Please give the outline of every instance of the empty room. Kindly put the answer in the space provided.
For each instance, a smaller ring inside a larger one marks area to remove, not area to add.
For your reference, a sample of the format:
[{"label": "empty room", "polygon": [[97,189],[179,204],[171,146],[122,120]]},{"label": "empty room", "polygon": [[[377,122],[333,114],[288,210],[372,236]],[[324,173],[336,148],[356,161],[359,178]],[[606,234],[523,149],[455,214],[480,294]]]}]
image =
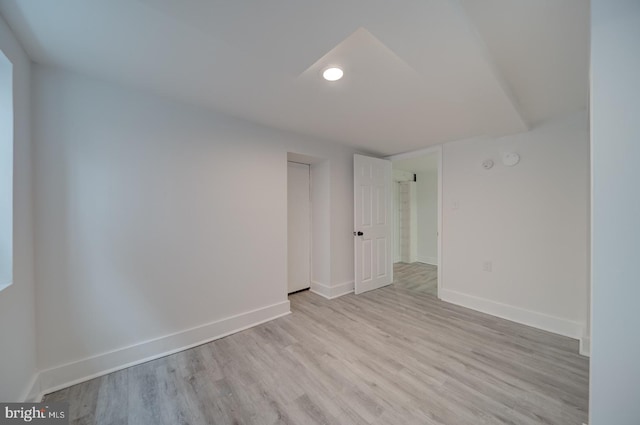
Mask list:
[{"label": "empty room", "polygon": [[636,0],[330,0],[321,2],[238,0],[0,0],[0,424],[217,424],[640,425],[640,320],[637,254],[640,250],[640,194],[638,190],[640,151],[640,3]]}]

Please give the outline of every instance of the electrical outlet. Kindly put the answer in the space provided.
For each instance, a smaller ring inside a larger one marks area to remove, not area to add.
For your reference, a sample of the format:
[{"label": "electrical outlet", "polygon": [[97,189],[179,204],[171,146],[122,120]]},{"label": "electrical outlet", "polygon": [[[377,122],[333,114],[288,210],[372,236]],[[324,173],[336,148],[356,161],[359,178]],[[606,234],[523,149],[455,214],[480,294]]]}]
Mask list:
[{"label": "electrical outlet", "polygon": [[483,264],[483,270],[487,272],[491,272],[492,270],[492,262],[490,261],[485,261]]}]

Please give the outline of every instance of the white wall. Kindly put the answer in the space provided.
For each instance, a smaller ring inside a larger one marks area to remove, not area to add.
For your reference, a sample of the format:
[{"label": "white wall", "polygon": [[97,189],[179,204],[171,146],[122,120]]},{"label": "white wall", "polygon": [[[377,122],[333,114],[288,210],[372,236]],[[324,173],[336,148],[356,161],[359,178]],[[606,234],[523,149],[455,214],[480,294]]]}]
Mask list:
[{"label": "white wall", "polygon": [[[448,143],[443,146],[443,289],[440,294],[443,299],[513,320],[577,338],[584,337],[587,313],[588,257],[589,155],[587,117],[585,112],[541,125],[528,132],[498,139],[473,140]],[[521,155],[521,162],[512,168],[501,165],[500,154],[510,150]],[[491,157],[497,164],[489,171],[481,169],[481,161]],[[492,262],[492,271],[483,271],[485,261]]]},{"label": "white wall", "polygon": [[13,130],[13,91],[12,64],[0,50],[0,291],[12,283],[13,246],[13,147],[14,143]]},{"label": "white wall", "polygon": [[640,276],[638,264],[640,248],[640,81],[637,76],[640,65],[640,3],[636,0],[593,0],[591,4],[592,28],[591,43],[592,183],[593,204],[592,233],[592,331],[590,425],[635,425],[640,423],[640,331]]},{"label": "white wall", "polygon": [[331,143],[285,133],[61,71],[37,66],[34,78],[37,227],[38,331],[38,362],[43,371],[43,387],[50,387],[194,342],[249,322],[238,323],[234,316],[264,310],[264,315],[248,315],[255,320],[273,317],[288,308],[286,269],[286,178],[287,152],[296,152],[326,159],[331,168],[330,185],[331,286],[353,281],[353,179],[352,150]]},{"label": "white wall", "polygon": [[330,151],[333,156],[331,162],[331,207],[330,211],[331,217],[331,278],[332,286],[342,288],[346,291],[353,290],[354,282],[354,239],[353,235],[354,225],[354,218],[353,205],[354,201],[353,176],[353,148],[334,146],[332,150],[326,142],[318,141],[308,146],[308,151],[318,149],[316,156],[327,156]]},{"label": "white wall", "polygon": [[438,198],[437,169],[432,172],[421,172],[417,173],[416,189],[417,229],[418,233],[417,242],[417,261],[437,265],[437,228],[438,222],[437,218],[438,206],[437,202]]},{"label": "white wall", "polygon": [[13,64],[14,126],[13,227],[13,284],[0,292],[0,401],[21,401],[26,398],[36,373],[36,350],[33,264],[33,229],[32,178],[30,122],[30,61],[0,16],[0,48]]},{"label": "white wall", "polygon": [[331,278],[331,236],[330,232],[331,226],[331,213],[330,209],[331,201],[331,186],[330,184],[331,172],[330,162],[327,160],[311,163],[311,194],[312,216],[312,281],[323,286],[330,287],[332,283]]}]

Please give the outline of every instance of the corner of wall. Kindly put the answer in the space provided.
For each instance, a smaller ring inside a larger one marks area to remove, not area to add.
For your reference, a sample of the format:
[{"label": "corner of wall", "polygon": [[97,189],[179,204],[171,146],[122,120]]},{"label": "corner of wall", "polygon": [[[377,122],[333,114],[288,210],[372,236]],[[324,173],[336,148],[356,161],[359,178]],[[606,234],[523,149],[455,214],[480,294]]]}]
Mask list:
[{"label": "corner of wall", "polygon": [[350,293],[354,292],[354,281],[348,281],[333,285],[329,285],[313,281],[312,280],[310,291],[323,297],[327,299],[334,299]]},{"label": "corner of wall", "polygon": [[589,336],[583,336],[580,340],[579,353],[584,356],[589,357],[590,357],[591,341]]},{"label": "corner of wall", "polygon": [[21,401],[26,402],[40,402],[44,395],[42,392],[40,378],[40,372],[36,372],[33,376],[28,385],[25,393],[21,399]]}]

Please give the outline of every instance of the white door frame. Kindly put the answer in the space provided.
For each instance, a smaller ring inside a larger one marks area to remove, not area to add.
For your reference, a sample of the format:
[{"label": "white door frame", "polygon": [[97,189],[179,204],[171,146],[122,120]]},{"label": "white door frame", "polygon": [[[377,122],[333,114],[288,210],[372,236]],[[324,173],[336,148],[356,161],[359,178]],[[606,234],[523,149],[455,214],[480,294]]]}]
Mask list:
[{"label": "white door frame", "polygon": [[[437,198],[438,202],[437,215],[437,229],[438,233],[437,244],[437,294],[438,298],[441,298],[443,282],[443,271],[442,239],[443,235],[442,226],[442,218],[443,204],[442,200],[443,186],[443,181],[442,177],[443,173],[442,167],[443,161],[443,149],[441,144],[434,146],[413,151],[389,156],[384,158],[393,161],[401,160],[429,155],[436,154],[437,158],[438,169]],[[391,212],[395,215],[395,210]]]}]

